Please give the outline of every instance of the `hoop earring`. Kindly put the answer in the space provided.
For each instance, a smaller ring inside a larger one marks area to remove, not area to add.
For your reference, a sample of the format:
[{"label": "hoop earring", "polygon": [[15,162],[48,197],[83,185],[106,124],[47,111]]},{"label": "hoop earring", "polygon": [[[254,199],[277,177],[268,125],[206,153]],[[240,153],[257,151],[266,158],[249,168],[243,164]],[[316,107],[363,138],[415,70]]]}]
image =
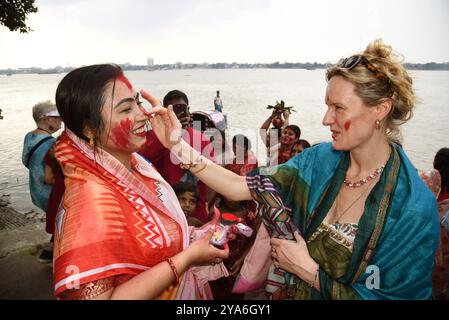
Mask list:
[{"label": "hoop earring", "polygon": [[381,123],[379,119],[378,118],[375,122],[375,129],[379,130],[381,127]]}]

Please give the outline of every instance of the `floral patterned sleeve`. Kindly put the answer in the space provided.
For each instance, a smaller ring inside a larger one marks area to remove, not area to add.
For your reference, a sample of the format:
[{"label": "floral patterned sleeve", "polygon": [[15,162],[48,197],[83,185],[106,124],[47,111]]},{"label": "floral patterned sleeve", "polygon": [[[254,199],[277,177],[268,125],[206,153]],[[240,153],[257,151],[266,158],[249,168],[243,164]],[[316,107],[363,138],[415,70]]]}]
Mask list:
[{"label": "floral patterned sleeve", "polygon": [[62,300],[87,300],[92,299],[100,295],[109,290],[118,286],[132,278],[132,275],[117,275],[119,276],[114,276],[97,280],[90,282],[81,285],[79,289],[67,290],[59,294],[58,298]]}]

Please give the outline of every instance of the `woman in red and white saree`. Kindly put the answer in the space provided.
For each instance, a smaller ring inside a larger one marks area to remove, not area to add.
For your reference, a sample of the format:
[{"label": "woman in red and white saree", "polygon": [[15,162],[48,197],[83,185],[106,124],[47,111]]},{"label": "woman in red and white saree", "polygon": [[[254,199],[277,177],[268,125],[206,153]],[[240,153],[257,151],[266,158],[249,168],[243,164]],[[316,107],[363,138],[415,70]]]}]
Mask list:
[{"label": "woman in red and white saree", "polygon": [[[146,114],[141,109],[134,90],[123,76],[119,67],[107,65],[85,67],[72,71],[62,80],[57,92],[58,107],[66,118],[66,129],[56,147],[55,155],[64,173],[66,190],[56,219],[54,276],[55,294],[59,299],[151,299],[212,299],[208,282],[228,274],[225,267],[219,262],[228,255],[228,250],[219,250],[209,244],[211,224],[199,229],[189,228],[176,196],[171,187],[146,160],[134,152],[144,140]],[[67,103],[66,95],[83,88],[78,79],[82,76],[84,82],[111,68],[117,75],[107,75],[100,81],[111,81],[100,94],[105,97],[103,105],[96,109],[101,111],[102,126],[97,134],[84,129],[82,133],[90,139],[90,143],[70,129],[76,127],[73,122],[73,108],[79,110],[86,106]],[[92,140],[92,136],[99,140],[100,148]]]}]

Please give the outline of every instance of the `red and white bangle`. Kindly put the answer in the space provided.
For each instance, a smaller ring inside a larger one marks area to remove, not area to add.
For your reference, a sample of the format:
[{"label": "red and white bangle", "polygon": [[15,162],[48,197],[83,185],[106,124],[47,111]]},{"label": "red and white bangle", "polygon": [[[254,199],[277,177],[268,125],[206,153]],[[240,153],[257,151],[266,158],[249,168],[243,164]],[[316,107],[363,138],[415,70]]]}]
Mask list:
[{"label": "red and white bangle", "polygon": [[177,286],[179,283],[179,276],[176,267],[173,262],[171,258],[167,257],[165,260],[169,265],[171,269],[174,276],[175,280],[173,284],[175,286]]}]

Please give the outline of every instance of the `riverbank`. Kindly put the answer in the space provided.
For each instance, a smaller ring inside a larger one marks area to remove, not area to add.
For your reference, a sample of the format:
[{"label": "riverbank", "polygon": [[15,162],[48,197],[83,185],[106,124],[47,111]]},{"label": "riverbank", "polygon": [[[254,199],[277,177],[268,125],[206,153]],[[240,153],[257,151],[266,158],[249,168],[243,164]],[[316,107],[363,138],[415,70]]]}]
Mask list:
[{"label": "riverbank", "polygon": [[0,200],[0,299],[54,299],[52,285],[52,264],[42,264],[37,261],[42,248],[47,246],[50,237],[45,231],[45,215],[32,211],[25,213],[20,213],[10,206],[9,195],[1,195]]},{"label": "riverbank", "polygon": [[10,254],[23,251],[32,252],[41,249],[49,240],[49,236],[45,231],[45,215],[31,210],[25,213],[21,213],[17,211],[11,206],[8,195],[2,195],[0,198],[0,259],[4,258]]}]

